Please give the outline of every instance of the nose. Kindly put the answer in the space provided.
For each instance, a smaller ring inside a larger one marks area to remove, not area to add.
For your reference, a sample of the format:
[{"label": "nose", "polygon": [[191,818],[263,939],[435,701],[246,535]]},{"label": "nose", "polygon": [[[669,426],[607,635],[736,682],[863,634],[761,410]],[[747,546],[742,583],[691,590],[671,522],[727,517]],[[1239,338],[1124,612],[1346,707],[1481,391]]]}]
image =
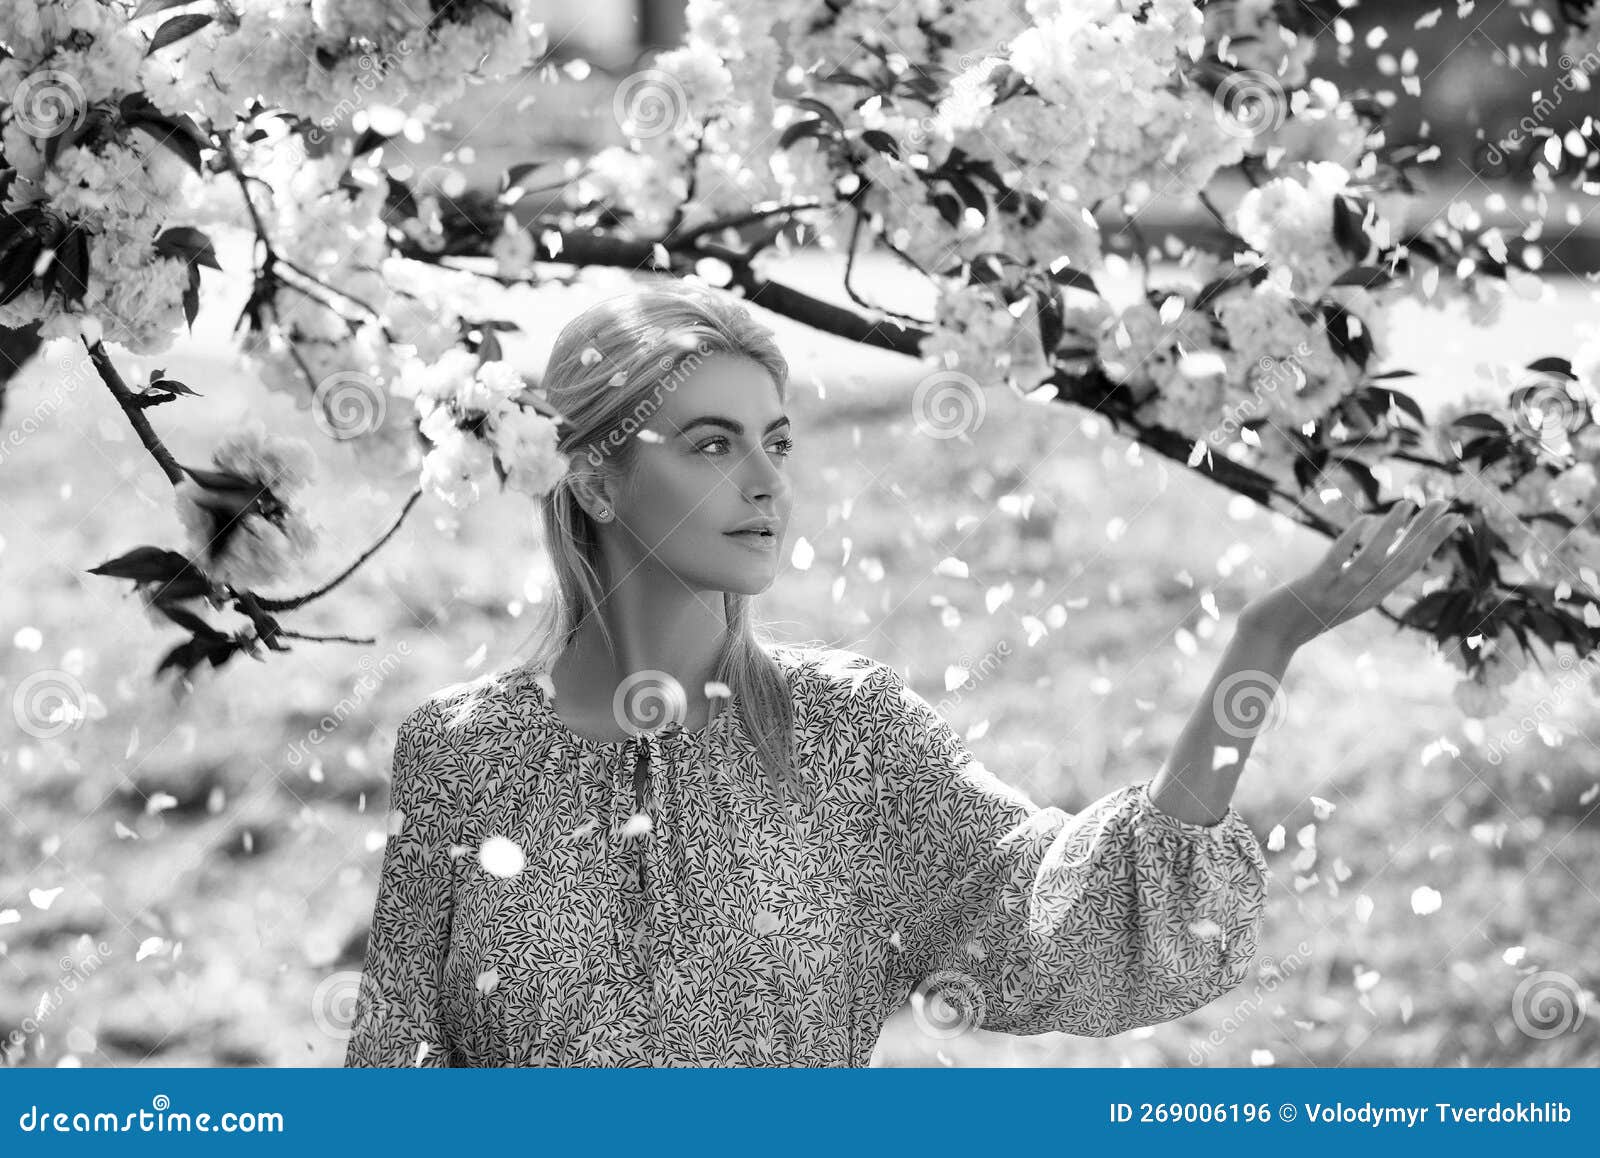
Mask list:
[{"label": "nose", "polygon": [[763,450],[759,449],[746,456],[741,468],[739,483],[742,492],[750,502],[770,504],[786,494],[790,483],[777,462]]}]

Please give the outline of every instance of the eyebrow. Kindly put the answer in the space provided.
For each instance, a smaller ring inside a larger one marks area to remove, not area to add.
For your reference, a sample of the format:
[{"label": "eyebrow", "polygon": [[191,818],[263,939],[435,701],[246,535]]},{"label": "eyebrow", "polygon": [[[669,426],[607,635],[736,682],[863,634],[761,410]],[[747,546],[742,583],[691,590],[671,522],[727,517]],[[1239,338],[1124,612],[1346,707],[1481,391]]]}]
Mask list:
[{"label": "eyebrow", "polygon": [[[742,435],[745,431],[744,425],[734,420],[719,416],[705,415],[693,419],[679,427],[679,433],[686,435],[692,428],[703,425],[709,425],[725,429],[736,435]],[[791,423],[788,415],[781,415],[765,427],[763,434],[770,433],[780,427]]]}]

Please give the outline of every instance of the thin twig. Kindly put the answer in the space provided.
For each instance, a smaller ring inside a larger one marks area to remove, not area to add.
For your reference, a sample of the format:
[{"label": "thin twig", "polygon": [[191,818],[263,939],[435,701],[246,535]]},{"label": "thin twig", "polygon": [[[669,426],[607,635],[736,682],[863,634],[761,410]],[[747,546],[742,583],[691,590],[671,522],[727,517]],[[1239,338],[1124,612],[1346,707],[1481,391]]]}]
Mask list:
[{"label": "thin twig", "polygon": [[357,570],[394,535],[423,493],[420,485],[413,489],[400,512],[388,530],[347,568],[323,586],[302,595],[280,599],[259,599],[259,606],[265,611],[284,611],[296,609],[330,592]]},{"label": "thin twig", "polygon": [[862,307],[912,325],[923,326],[929,324],[924,321],[871,303],[862,298],[853,287],[852,280],[858,245],[858,238],[864,223],[864,216],[861,210],[857,208],[853,221],[844,276],[844,289],[851,300]]},{"label": "thin twig", "polygon": [[763,221],[773,216],[786,215],[790,216],[808,210],[822,208],[821,202],[791,203],[743,213],[702,224],[682,234],[667,248],[672,249],[687,249],[702,236]]},{"label": "thin twig", "polygon": [[369,645],[376,643],[375,637],[354,637],[342,635],[321,635],[295,632],[285,629],[279,631],[278,635],[282,638],[287,638],[320,642],[340,642]]},{"label": "thin twig", "polygon": [[376,320],[381,320],[382,316],[380,312],[362,298],[342,288],[322,280],[290,259],[280,254],[277,259],[285,266],[299,275],[306,278],[328,292],[338,295],[364,310]]}]

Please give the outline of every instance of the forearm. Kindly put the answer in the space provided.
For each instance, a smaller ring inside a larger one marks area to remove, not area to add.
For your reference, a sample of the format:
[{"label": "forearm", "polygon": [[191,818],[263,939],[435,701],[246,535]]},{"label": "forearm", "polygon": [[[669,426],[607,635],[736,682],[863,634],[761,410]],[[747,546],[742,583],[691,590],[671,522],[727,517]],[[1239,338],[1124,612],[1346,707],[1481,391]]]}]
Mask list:
[{"label": "forearm", "polygon": [[1241,615],[1217,668],[1178,739],[1168,759],[1150,785],[1150,797],[1157,808],[1182,820],[1207,826],[1223,819],[1259,728],[1276,720],[1283,704],[1273,705],[1285,671],[1297,647],[1289,633],[1273,627],[1270,619],[1248,613]]}]

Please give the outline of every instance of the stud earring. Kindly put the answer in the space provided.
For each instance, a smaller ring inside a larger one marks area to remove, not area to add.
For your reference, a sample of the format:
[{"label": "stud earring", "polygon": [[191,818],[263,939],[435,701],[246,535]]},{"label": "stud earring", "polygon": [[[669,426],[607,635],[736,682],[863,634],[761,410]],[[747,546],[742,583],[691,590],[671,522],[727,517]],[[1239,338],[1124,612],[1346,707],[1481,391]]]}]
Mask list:
[{"label": "stud earring", "polygon": [[608,520],[610,517],[610,513],[609,508],[602,506],[599,511],[599,518],[603,520]]}]

